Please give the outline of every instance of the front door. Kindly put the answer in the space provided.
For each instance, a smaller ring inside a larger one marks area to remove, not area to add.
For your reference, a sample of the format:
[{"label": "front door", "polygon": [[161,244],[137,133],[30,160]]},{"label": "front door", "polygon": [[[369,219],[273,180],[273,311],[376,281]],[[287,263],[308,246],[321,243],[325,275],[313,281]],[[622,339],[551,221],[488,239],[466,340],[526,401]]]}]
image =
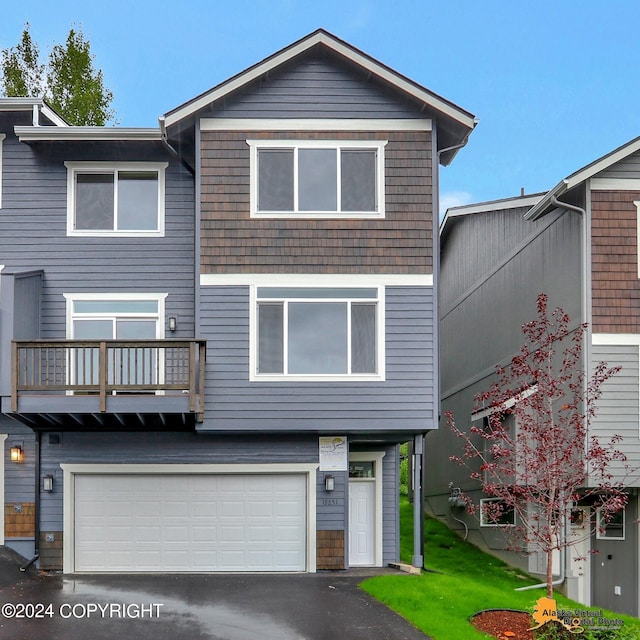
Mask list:
[{"label": "front door", "polygon": [[349,566],[375,566],[375,478],[358,478],[349,480]]},{"label": "front door", "polygon": [[638,616],[638,579],[637,532],[634,523],[636,516],[634,503],[630,501],[625,510],[621,511],[609,522],[604,522],[598,511],[596,516],[599,520],[599,527],[593,542],[595,553],[592,558],[592,578],[593,592],[592,605],[609,609],[613,611],[634,616]]}]

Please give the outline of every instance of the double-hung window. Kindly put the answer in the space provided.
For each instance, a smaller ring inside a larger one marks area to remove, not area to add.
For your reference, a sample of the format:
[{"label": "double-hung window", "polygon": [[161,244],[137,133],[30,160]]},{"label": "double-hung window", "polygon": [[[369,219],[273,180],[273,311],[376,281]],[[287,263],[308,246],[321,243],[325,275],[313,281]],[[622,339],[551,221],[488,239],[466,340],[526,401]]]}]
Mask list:
[{"label": "double-hung window", "polygon": [[164,191],[166,163],[103,163],[67,162],[68,178],[68,235],[101,236],[164,236]]},{"label": "double-hung window", "polygon": [[293,215],[303,217],[384,217],[384,153],[385,141],[296,141],[248,140],[251,151],[251,215],[258,217],[289,217]]},{"label": "double-hung window", "polygon": [[383,379],[383,335],[382,290],[377,287],[354,288],[350,287],[259,287],[255,287],[255,308],[253,361],[252,368],[255,379],[278,379],[286,376],[303,380],[310,378]]}]

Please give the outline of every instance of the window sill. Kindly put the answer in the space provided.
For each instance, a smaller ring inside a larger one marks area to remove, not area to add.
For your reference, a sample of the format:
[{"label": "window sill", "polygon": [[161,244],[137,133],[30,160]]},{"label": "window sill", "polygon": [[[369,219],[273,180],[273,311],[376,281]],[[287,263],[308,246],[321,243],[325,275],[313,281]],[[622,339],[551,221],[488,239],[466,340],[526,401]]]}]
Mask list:
[{"label": "window sill", "polygon": [[382,374],[354,374],[350,375],[342,374],[319,375],[315,374],[254,374],[249,377],[251,382],[277,382],[281,383],[302,382],[308,383],[327,382],[347,382],[351,383],[358,382],[384,382],[386,377]]}]

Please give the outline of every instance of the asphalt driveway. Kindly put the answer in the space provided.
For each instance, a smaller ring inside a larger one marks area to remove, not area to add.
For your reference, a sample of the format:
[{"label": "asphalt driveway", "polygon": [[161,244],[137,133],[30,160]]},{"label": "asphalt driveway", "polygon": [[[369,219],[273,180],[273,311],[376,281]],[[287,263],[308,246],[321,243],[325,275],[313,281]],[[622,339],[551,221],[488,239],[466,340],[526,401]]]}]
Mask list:
[{"label": "asphalt driveway", "polygon": [[73,577],[42,574],[30,568],[25,574],[19,571],[19,558],[0,546],[0,639],[23,640],[42,638],[49,640],[110,640],[116,638],[144,640],[425,640],[426,636],[358,588],[358,583],[364,579],[363,572],[261,575],[190,575],[178,574],[156,575],[112,575]]}]

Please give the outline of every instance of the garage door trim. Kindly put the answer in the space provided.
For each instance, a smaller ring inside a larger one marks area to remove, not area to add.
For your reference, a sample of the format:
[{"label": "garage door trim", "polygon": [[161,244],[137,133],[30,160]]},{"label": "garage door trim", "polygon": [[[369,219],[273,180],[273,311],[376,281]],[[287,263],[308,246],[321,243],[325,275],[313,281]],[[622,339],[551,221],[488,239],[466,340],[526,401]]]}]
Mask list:
[{"label": "garage door trim", "polygon": [[166,475],[206,474],[217,475],[242,474],[304,474],[306,478],[306,518],[307,522],[306,563],[306,572],[316,572],[316,506],[315,491],[317,463],[291,463],[289,464],[154,464],[60,464],[64,474],[63,510],[64,526],[63,555],[63,572],[68,573],[75,573],[75,506],[74,502],[75,490],[75,480],[78,475],[110,474],[119,475],[141,474]]}]

